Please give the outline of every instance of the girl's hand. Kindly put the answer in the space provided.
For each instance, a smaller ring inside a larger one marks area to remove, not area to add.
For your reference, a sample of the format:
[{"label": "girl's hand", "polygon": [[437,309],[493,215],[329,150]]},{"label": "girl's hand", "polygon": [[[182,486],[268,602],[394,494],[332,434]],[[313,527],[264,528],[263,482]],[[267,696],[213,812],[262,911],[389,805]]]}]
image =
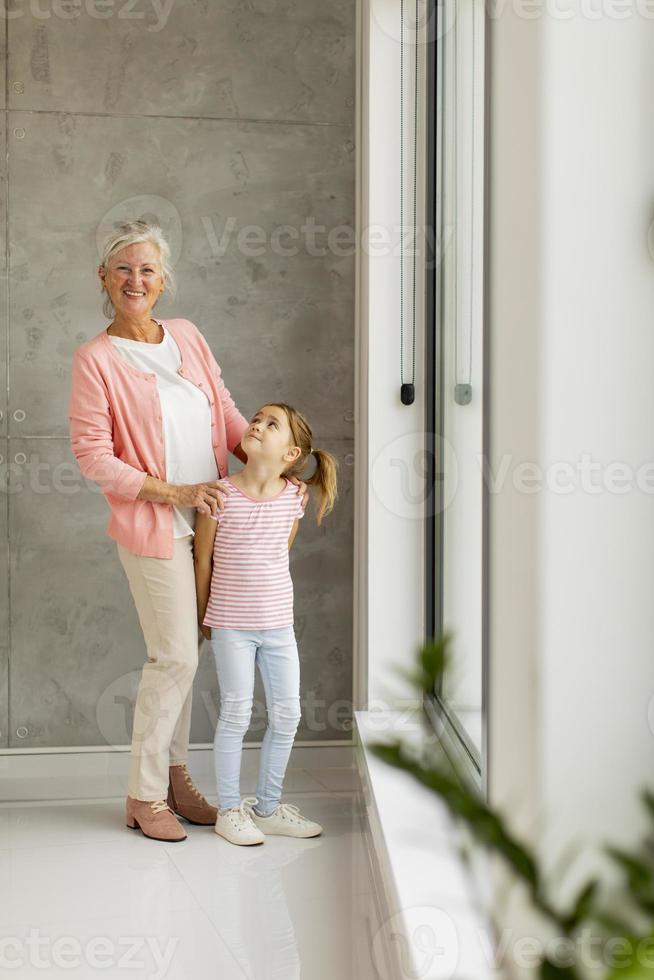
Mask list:
[{"label": "girl's hand", "polygon": [[200,624],[200,629],[202,634],[206,639],[211,640],[211,627],[204,625]]},{"label": "girl's hand", "polygon": [[299,480],[297,476],[287,477],[290,481],[298,486],[298,493],[302,493],[302,506],[303,510],[305,509],[309,499],[309,490],[307,489],[307,485],[303,481]]},{"label": "girl's hand", "polygon": [[235,489],[231,485],[220,481],[209,482],[190,485],[176,485],[175,490],[175,496],[174,503],[179,506],[186,507],[195,507],[201,514],[214,515],[220,510],[224,510],[224,497]]}]

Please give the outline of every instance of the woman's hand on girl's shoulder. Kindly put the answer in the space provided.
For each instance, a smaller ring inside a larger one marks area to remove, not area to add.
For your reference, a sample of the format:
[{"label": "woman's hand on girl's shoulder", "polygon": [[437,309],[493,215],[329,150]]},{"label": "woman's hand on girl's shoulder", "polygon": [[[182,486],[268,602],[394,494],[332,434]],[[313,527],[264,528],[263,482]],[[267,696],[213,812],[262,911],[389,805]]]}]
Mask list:
[{"label": "woman's hand on girl's shoulder", "polygon": [[302,507],[305,509],[309,499],[309,491],[306,483],[302,481],[296,476],[288,477],[289,481],[296,485],[298,488],[298,493],[302,495]]},{"label": "woman's hand on girl's shoulder", "polygon": [[174,503],[180,506],[188,506],[195,507],[200,514],[215,514],[224,508],[224,498],[235,489],[229,483],[218,480],[189,485],[176,485]]}]

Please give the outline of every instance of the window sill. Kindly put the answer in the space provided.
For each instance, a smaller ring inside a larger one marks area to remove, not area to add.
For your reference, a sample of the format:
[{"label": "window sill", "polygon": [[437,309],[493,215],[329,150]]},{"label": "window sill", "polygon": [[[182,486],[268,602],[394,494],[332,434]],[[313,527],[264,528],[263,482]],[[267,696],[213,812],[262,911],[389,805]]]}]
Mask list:
[{"label": "window sill", "polygon": [[407,712],[392,711],[382,712],[355,711],[355,755],[363,787],[366,827],[377,866],[373,871],[386,917],[382,929],[386,955],[395,965],[395,976],[418,976],[423,980],[486,980],[497,975],[492,964],[495,941],[493,928],[483,910],[483,897],[488,897],[488,883],[484,867],[474,863],[472,873],[459,854],[460,834],[441,799],[406,773],[384,762],[370,751],[370,743],[396,737],[415,742],[423,730],[418,718],[407,724]]}]

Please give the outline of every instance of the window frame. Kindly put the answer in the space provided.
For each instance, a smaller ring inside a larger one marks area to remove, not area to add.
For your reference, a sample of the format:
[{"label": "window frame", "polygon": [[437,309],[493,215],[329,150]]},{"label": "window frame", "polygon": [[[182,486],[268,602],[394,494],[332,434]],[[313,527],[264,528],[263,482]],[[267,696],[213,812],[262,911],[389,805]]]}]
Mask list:
[{"label": "window frame", "polygon": [[[442,503],[442,458],[440,434],[443,430],[443,342],[442,301],[438,271],[441,179],[439,130],[438,45],[439,9],[443,0],[426,0],[428,30],[426,60],[427,70],[426,226],[428,230],[425,264],[425,447],[428,486],[425,517],[425,643],[433,642],[443,634],[444,517]],[[443,739],[443,745],[461,777],[488,800],[489,774],[489,726],[488,711],[490,676],[489,653],[489,493],[486,479],[482,479],[481,548],[481,667],[482,673],[481,752],[472,744],[442,697],[442,678],[433,694],[425,695],[423,706],[430,723]],[[482,100],[484,108],[482,174],[483,198],[482,233],[482,365],[483,388],[482,411],[482,459],[489,460],[490,419],[489,358],[489,229],[490,93],[491,89],[489,16],[484,3],[484,63]]]}]

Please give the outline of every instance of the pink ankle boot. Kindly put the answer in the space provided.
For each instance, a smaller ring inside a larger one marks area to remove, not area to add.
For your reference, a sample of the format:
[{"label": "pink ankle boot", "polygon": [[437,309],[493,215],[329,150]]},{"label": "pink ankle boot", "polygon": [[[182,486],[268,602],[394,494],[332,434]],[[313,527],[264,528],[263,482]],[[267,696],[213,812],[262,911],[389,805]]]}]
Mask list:
[{"label": "pink ankle boot", "polygon": [[174,842],[184,840],[188,837],[165,800],[151,801],[143,801],[127,796],[126,807],[126,825],[132,829],[140,829],[145,836],[155,840]]}]

